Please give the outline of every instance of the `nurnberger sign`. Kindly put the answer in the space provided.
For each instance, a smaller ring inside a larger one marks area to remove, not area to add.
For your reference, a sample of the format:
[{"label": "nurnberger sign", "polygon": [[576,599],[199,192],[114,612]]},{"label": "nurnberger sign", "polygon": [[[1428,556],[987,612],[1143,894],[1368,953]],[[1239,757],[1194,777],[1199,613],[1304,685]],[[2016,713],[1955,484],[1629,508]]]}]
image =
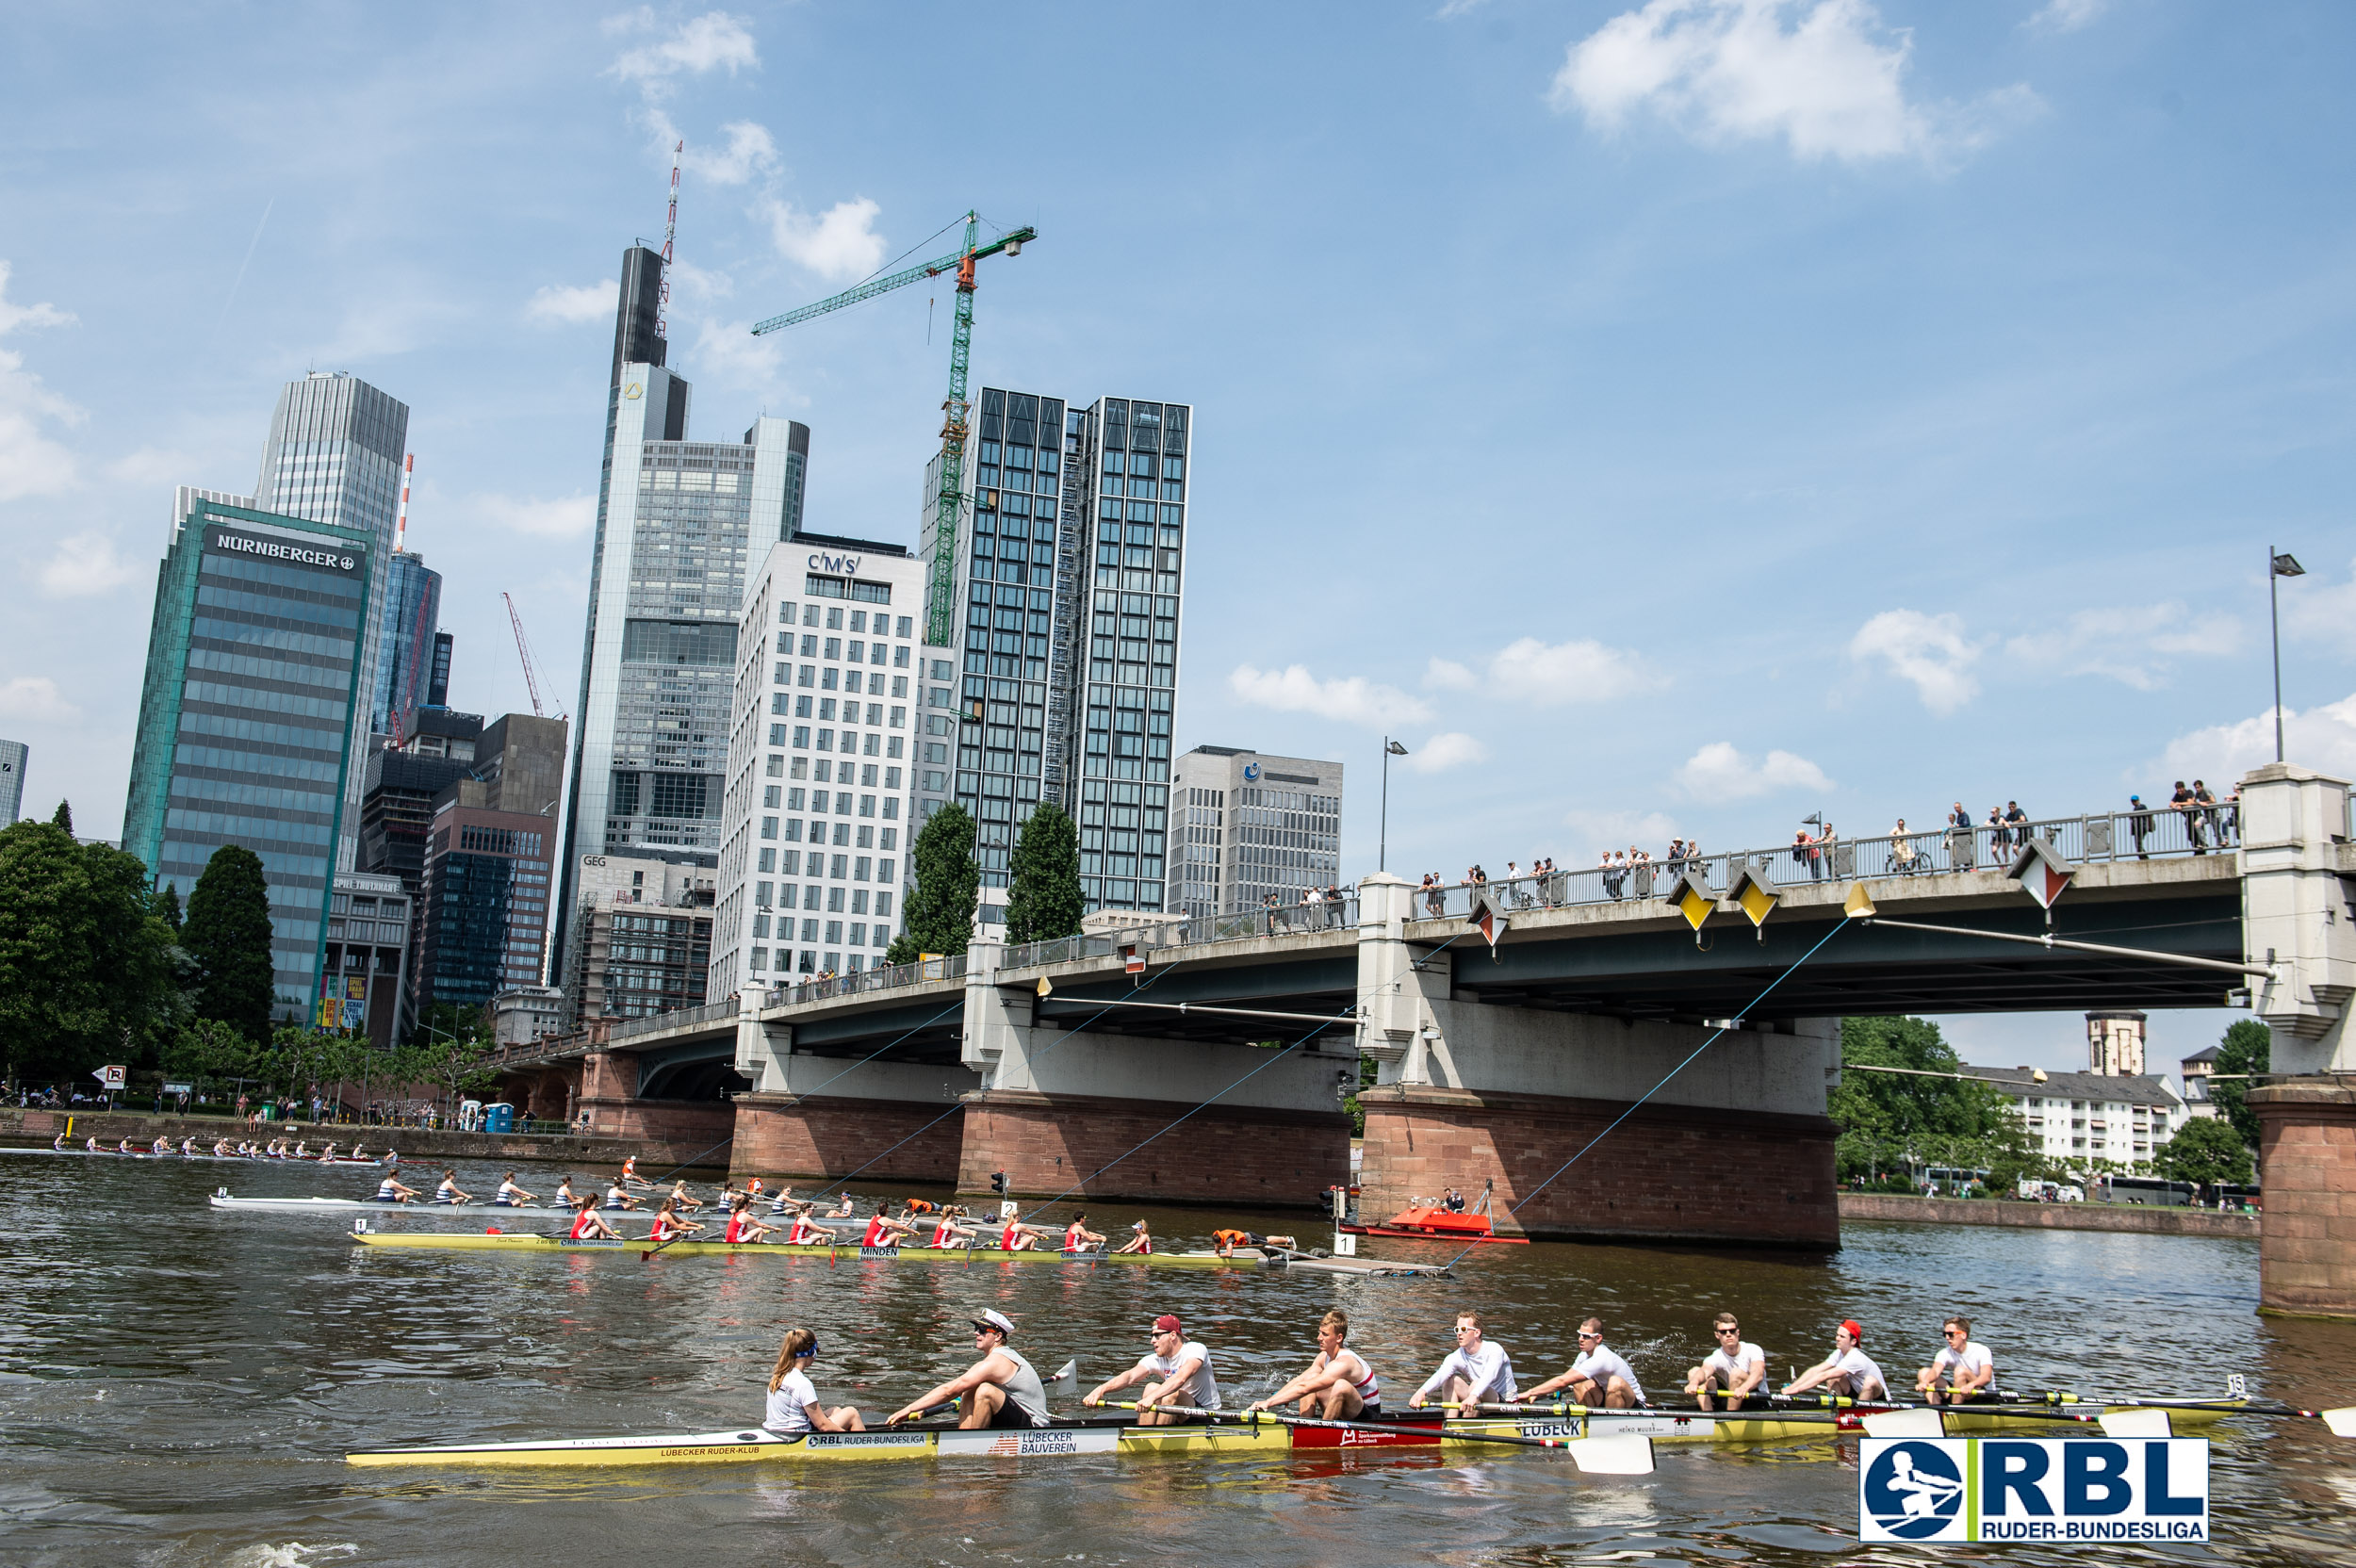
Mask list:
[{"label": "nurnberger sign", "polygon": [[209,553],[235,554],[335,572],[341,575],[357,575],[365,570],[365,558],[359,547],[321,548],[267,535],[257,534],[214,525],[210,530],[205,547]]}]

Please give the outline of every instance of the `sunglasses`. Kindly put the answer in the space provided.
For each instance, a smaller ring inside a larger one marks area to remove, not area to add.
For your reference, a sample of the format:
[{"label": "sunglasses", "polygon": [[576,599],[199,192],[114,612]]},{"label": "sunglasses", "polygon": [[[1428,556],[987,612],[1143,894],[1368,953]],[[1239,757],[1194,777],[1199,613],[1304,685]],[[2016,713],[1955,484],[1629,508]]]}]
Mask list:
[{"label": "sunglasses", "polygon": [[1715,1329],[1714,1332],[1721,1336],[1739,1336],[1739,1328],[1728,1327]]},{"label": "sunglasses", "polygon": [[1581,1331],[1577,1337],[1583,1340],[1588,1339],[1594,1339],[1600,1340],[1602,1334],[1595,1332]]}]

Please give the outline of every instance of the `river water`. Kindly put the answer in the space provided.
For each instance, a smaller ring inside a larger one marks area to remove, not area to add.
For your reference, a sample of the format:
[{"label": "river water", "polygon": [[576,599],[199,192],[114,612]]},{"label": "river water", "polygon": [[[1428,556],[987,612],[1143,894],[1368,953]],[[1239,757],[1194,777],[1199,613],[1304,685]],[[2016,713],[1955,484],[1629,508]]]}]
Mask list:
[{"label": "river water", "polygon": [[[2356,1403],[2356,1326],[2258,1318],[2254,1242],[1951,1227],[1853,1226],[1830,1261],[1564,1245],[1477,1248],[1448,1282],[994,1265],[951,1267],[757,1257],[510,1256],[359,1250],[333,1218],[215,1214],[203,1199],[220,1182],[247,1196],[362,1196],[367,1171],[13,1157],[0,1162],[0,1562],[73,1564],[569,1563],[1142,1564],[1192,1560],[1262,1568],[1297,1564],[1829,1563],[1922,1561],[1924,1549],[1857,1544],[1855,1440],[1726,1448],[1662,1446],[1649,1478],[1582,1478],[1556,1455],[1217,1462],[1189,1457],[487,1474],[350,1470],[347,1448],[726,1428],[759,1423],[767,1371],[785,1326],[807,1323],[821,1335],[820,1392],[881,1415],[971,1361],[970,1314],[1001,1309],[1043,1373],[1074,1356],[1092,1383],[1142,1355],[1150,1318],[1170,1311],[1208,1345],[1231,1406],[1267,1391],[1309,1360],[1317,1316],[1338,1305],[1399,1401],[1449,1348],[1452,1314],[1475,1305],[1529,1385],[1567,1364],[1577,1321],[1593,1312],[1658,1399],[1707,1351],[1710,1316],[1731,1307],[1779,1375],[1824,1353],[1833,1322],[1855,1315],[1895,1382],[1928,1357],[1944,1314],[1972,1315],[2006,1385],[2213,1394],[2235,1371],[2259,1394],[2310,1405]],[[2304,1424],[2245,1420],[2217,1429],[2213,1545],[2105,1550],[2100,1560],[2356,1564],[2356,1446]],[[1115,1233],[1143,1212],[1165,1241],[1194,1242],[1219,1222],[1293,1231],[1315,1221],[1098,1204],[1091,1225]],[[2004,1547],[2008,1562],[2083,1563],[2082,1550]],[[1431,1260],[1450,1250],[1369,1238],[1367,1253]],[[497,1168],[461,1165],[472,1191],[497,1186]],[[544,1192],[556,1171],[521,1173]]]}]

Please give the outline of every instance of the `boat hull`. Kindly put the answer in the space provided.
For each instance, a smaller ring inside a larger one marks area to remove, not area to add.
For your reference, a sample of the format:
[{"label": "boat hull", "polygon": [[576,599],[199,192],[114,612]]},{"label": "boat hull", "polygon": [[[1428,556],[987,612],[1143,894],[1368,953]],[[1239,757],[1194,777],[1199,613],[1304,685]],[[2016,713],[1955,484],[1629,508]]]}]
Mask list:
[{"label": "boat hull", "polygon": [[[1105,1252],[1066,1253],[1058,1251],[907,1248],[866,1249],[851,1244],[835,1246],[681,1241],[660,1247],[663,1254],[739,1254],[824,1258],[855,1261],[888,1261],[957,1264],[968,1262],[1141,1266],[1170,1268],[1255,1269],[1282,1266],[1282,1260],[1240,1253],[1224,1259],[1214,1252],[1121,1254]],[[355,1232],[351,1239],[356,1244],[378,1248],[562,1253],[653,1253],[661,1245],[641,1239],[580,1241],[538,1234],[504,1234]]]}]

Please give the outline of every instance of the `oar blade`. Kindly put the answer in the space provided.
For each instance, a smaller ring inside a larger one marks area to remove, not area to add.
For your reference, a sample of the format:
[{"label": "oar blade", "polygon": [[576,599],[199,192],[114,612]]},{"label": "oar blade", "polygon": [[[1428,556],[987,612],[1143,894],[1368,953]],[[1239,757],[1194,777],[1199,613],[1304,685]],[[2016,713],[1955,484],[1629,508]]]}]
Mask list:
[{"label": "oar blade", "polygon": [[1048,1391],[1055,1396],[1068,1399],[1075,1396],[1078,1388],[1077,1358],[1068,1361],[1054,1376],[1047,1385]]},{"label": "oar blade", "polygon": [[2333,1435],[2345,1438],[2356,1438],[2356,1407],[2347,1407],[2321,1412],[2321,1415],[2329,1429]]},{"label": "oar blade", "polygon": [[2174,1435],[2169,1416],[2167,1410],[2147,1408],[2106,1412],[2098,1419],[2105,1436],[2118,1439],[2167,1438]]},{"label": "oar blade", "polygon": [[1582,1474],[1637,1476],[1653,1474],[1655,1467],[1652,1440],[1648,1437],[1626,1434],[1571,1440],[1563,1446]]},{"label": "oar blade", "polygon": [[1879,1438],[1939,1438],[1945,1435],[1941,1413],[1934,1409],[1912,1409],[1873,1413],[1862,1416],[1862,1424],[1868,1434]]}]

